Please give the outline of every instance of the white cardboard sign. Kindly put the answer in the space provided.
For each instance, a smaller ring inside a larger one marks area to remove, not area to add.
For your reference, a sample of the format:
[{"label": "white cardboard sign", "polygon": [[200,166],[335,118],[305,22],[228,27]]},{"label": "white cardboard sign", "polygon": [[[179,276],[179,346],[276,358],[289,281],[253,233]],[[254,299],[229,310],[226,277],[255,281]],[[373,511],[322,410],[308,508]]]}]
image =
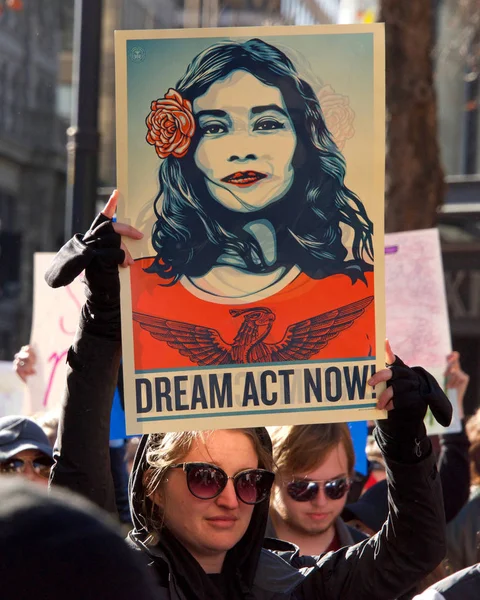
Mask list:
[{"label": "white cardboard sign", "polygon": [[36,373],[28,378],[24,413],[28,415],[57,409],[61,402],[65,383],[66,363],[66,355],[74,336],[83,302],[83,285],[79,276],[68,286],[56,289],[50,288],[44,280],[44,274],[55,255],[54,253],[35,253],[34,258],[34,310],[30,343],[34,348],[37,356]]},{"label": "white cardboard sign", "polygon": [[[421,365],[434,375],[441,386],[444,386],[443,374],[446,366],[446,357],[452,349],[439,235],[437,228],[386,234],[385,239],[385,284],[387,335],[393,350],[408,366]],[[455,390],[448,390],[449,397],[454,407],[454,417],[449,428],[443,428],[427,415],[426,423],[429,435],[461,430]]]},{"label": "white cardboard sign", "polygon": [[24,401],[24,389],[22,381],[14,371],[12,362],[8,361],[0,361],[0,417],[17,414],[22,414]]}]

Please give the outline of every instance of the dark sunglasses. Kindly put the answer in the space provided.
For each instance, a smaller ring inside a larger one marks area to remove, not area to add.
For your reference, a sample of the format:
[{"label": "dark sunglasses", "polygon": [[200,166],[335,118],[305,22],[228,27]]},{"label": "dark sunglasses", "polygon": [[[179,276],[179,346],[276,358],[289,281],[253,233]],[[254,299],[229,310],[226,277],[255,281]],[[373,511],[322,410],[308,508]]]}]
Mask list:
[{"label": "dark sunglasses", "polygon": [[6,461],[0,462],[0,473],[15,474],[24,473],[27,464],[29,464],[35,473],[40,476],[47,478],[49,477],[51,468],[54,463],[54,461],[50,458],[46,456],[44,457],[39,457],[33,460],[26,460],[18,458],[13,458]]},{"label": "dark sunglasses", "polygon": [[208,463],[191,462],[174,465],[170,468],[180,468],[185,471],[188,489],[192,495],[199,499],[205,500],[212,499],[220,495],[225,488],[229,479],[232,479],[237,497],[244,503],[250,505],[255,505],[267,499],[274,480],[274,473],[263,469],[248,469],[240,472],[230,478],[220,467]]},{"label": "dark sunglasses", "polygon": [[338,500],[344,497],[350,489],[351,483],[351,479],[347,477],[342,477],[335,479],[322,481],[302,480],[293,480],[287,484],[287,493],[292,499],[298,502],[305,502],[313,500],[318,495],[320,488],[323,488],[325,495],[332,500]]}]

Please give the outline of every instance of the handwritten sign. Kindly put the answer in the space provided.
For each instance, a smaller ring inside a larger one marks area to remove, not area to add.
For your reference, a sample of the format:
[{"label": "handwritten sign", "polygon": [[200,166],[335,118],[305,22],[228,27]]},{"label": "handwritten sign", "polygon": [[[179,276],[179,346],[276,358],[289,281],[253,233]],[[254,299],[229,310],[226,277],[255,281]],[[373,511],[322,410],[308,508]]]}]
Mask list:
[{"label": "handwritten sign", "polygon": [[54,257],[54,253],[35,253],[34,258],[34,310],[30,343],[34,346],[37,357],[36,374],[28,378],[26,399],[24,410],[25,414],[34,414],[40,412],[56,410],[61,401],[65,384],[66,362],[66,356],[73,339],[84,299],[83,286],[80,276],[67,287],[55,289],[50,288],[44,280],[44,274]]},{"label": "handwritten sign", "polygon": [[[446,365],[446,357],[451,351],[451,340],[439,235],[437,229],[429,229],[387,234],[385,238],[385,289],[387,324],[387,335],[392,345],[393,351],[409,365],[420,365],[430,371],[437,379],[440,385],[444,386],[443,375]],[[433,418],[427,418],[428,434],[445,433],[445,429],[438,425]],[[459,430],[458,415],[455,410],[453,422],[448,431]],[[456,394],[450,390],[449,396],[456,410]]]},{"label": "handwritten sign", "polygon": [[23,385],[21,380],[13,370],[12,362],[8,361],[0,361],[0,417],[16,414],[23,414],[24,392]]}]

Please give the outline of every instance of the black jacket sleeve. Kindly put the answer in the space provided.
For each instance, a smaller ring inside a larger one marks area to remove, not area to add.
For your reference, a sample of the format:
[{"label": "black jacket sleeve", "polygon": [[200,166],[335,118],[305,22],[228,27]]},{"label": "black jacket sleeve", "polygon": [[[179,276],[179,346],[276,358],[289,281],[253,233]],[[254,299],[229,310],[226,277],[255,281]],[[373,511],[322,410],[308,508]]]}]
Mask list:
[{"label": "black jacket sleeve", "polygon": [[462,430],[457,433],[445,434],[440,437],[440,452],[438,464],[442,485],[446,519],[447,523],[451,521],[460,511],[463,506],[467,503],[470,492],[469,442],[468,438],[466,434],[464,421],[462,420]]},{"label": "black jacket sleeve", "polygon": [[317,560],[315,567],[302,584],[301,599],[306,600],[321,600],[337,598],[344,600],[392,600],[411,588],[441,562],[445,554],[445,520],[440,481],[433,452],[427,457],[415,464],[402,464],[386,459],[389,488],[389,516],[381,530],[374,537],[355,545],[326,555]]},{"label": "black jacket sleeve", "polygon": [[68,365],[66,386],[59,426],[57,442],[54,452],[55,464],[52,470],[50,484],[63,486],[86,497],[104,509],[112,513],[116,512],[114,489],[110,466],[109,447],[110,415],[121,355],[121,342],[93,335],[83,330],[81,323],[67,358]]}]

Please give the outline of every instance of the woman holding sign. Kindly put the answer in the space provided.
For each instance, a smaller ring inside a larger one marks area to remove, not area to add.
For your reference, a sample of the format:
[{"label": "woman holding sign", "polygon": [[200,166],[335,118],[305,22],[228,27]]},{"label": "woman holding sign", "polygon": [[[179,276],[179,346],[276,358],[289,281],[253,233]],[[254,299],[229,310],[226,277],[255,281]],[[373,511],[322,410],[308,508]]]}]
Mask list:
[{"label": "woman holding sign", "polygon": [[[137,260],[131,271],[136,370],[184,366],[292,361],[321,357],[334,358],[366,357],[374,354],[373,265],[373,225],[360,198],[345,185],[346,162],[328,129],[317,94],[306,80],[301,78],[292,61],[280,49],[258,38],[245,42],[223,42],[211,46],[195,57],[177,84],[151,103],[151,111],[146,117],[146,141],[154,147],[160,160],[159,189],[155,204],[155,220],[151,241],[156,256]],[[222,356],[215,344],[194,340],[194,330],[212,328],[225,340],[236,340],[237,347]],[[303,330],[291,348],[274,344],[292,331]],[[328,336],[318,334],[320,323],[331,320]],[[179,350],[179,340],[190,332],[191,341]],[[243,336],[244,327],[255,330],[253,335]]]},{"label": "woman holding sign", "polygon": [[[430,443],[422,423],[428,405],[444,425],[451,419],[451,405],[432,377],[421,368],[409,369],[388,350],[387,360],[393,365],[375,374],[369,381],[371,386],[385,381],[389,387],[379,396],[377,407],[389,411],[388,419],[378,422],[375,436],[388,466],[390,510],[387,523],[377,535],[355,546],[319,557],[300,557],[294,545],[276,540],[264,540],[271,486],[273,482],[271,441],[265,428],[181,432],[144,436],[137,451],[130,487],[134,526],[128,542],[143,555],[158,577],[159,599],[258,599],[325,600],[392,599],[408,589],[440,563],[445,551],[444,518],[441,490]],[[116,207],[116,193],[85,236],[77,236],[60,251],[46,277],[50,285],[60,286],[84,268],[88,292],[77,336],[68,355],[69,368],[66,397],[51,483],[70,487],[112,512],[116,511],[108,458],[109,416],[121,352],[118,265],[126,267],[134,263],[120,239],[121,234],[137,240],[142,235],[132,227],[110,221]]]}]

